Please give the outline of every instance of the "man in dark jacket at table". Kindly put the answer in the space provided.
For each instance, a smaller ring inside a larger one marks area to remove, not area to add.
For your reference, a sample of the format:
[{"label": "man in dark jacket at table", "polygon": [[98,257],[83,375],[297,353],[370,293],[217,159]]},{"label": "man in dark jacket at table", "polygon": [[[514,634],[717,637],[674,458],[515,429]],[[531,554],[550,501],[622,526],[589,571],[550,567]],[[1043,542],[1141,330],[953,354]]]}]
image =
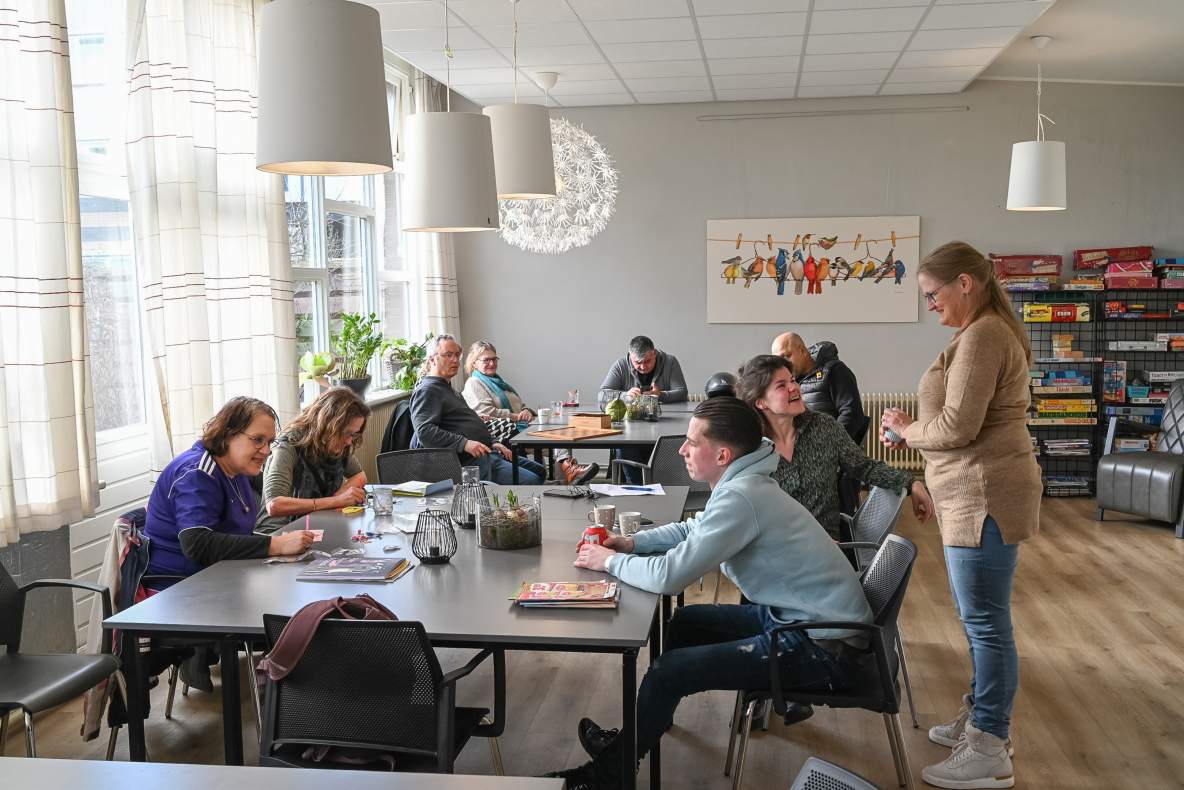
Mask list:
[{"label": "man in dark jacket at table", "polygon": [[839,359],[836,345],[829,341],[821,341],[808,348],[797,333],[787,332],[778,336],[773,342],[771,353],[785,358],[791,365],[794,378],[800,386],[803,399],[811,410],[825,413],[835,418],[856,443],[861,443],[866,434],[869,421],[863,409],[856,377],[847,365]]}]

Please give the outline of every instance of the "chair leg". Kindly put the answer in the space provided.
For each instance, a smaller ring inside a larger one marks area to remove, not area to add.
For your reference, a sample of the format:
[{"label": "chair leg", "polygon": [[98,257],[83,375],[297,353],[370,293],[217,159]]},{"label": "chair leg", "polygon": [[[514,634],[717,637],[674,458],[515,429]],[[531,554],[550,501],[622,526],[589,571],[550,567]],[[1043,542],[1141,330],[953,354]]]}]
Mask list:
[{"label": "chair leg", "polygon": [[898,630],[896,644],[898,653],[900,660],[900,666],[902,674],[913,727],[915,729],[919,728],[907,665],[906,657],[903,639]]},{"label": "chair leg", "polygon": [[[495,736],[488,739],[494,771],[496,776],[504,776],[504,768],[498,740]],[[492,723],[488,717],[482,717],[481,725],[491,725]]]},{"label": "chair leg", "polygon": [[244,641],[243,645],[248,659],[248,666],[247,681],[249,684],[251,693],[250,695],[257,728],[257,732],[261,733],[262,727],[261,704],[255,668],[256,664],[252,647],[250,642]]},{"label": "chair leg", "polygon": [[745,713],[740,722],[741,731],[732,786],[733,790],[739,790],[742,786],[742,780],[746,756],[746,751],[750,733],[756,702],[751,702],[746,706]]},{"label": "chair leg", "polygon": [[722,569],[717,568],[717,575],[713,599],[713,604],[719,604],[719,599],[722,581]]},{"label": "chair leg", "polygon": [[27,757],[36,758],[36,751],[34,730],[33,717],[32,713],[25,709],[24,714],[25,735],[26,743],[26,751]]},{"label": "chair leg", "polygon": [[176,689],[179,673],[180,664],[175,664],[171,667],[168,684],[168,692],[164,712],[164,717],[171,720]]},{"label": "chair leg", "polygon": [[4,757],[6,750],[6,744],[8,721],[10,712],[7,710],[0,712],[0,757]]},{"label": "chair leg", "polygon": [[120,727],[110,727],[106,756],[105,758],[108,762],[113,760]]},{"label": "chair leg", "polygon": [[914,788],[911,771],[898,714],[885,714],[883,716],[895,767],[897,772],[899,786],[910,790]]},{"label": "chair leg", "polygon": [[733,766],[735,746],[743,711],[743,704],[744,694],[741,690],[736,693],[736,700],[733,713],[730,722],[730,734],[724,770],[724,776],[731,776]]},{"label": "chair leg", "polygon": [[1095,517],[1097,521],[1103,521],[1104,517],[1105,509],[1100,507],[1096,508],[1096,513]]}]

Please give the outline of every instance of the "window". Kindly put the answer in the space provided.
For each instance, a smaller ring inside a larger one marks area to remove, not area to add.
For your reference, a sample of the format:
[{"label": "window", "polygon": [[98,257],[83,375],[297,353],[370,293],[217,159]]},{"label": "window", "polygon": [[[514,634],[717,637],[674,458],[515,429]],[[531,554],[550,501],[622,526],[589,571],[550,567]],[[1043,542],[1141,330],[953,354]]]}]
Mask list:
[{"label": "window", "polygon": [[[400,203],[403,165],[399,157],[401,121],[409,100],[407,76],[387,67],[387,94],[392,143],[396,153],[395,171],[380,176],[348,177],[285,176],[285,198],[293,272],[297,354],[331,350],[332,339],[340,327],[343,312],[379,313],[385,337],[393,339],[421,335],[413,301],[414,270],[404,253],[406,246],[401,226]],[[371,369],[376,388],[389,384],[389,374],[376,359]]]},{"label": "window", "polygon": [[128,436],[145,433],[144,371],[142,361],[139,297],[124,153],[126,90],[124,15],[110,13],[88,0],[67,0],[71,55],[71,70],[79,171],[81,237],[85,314],[90,354],[97,448],[100,460],[105,456],[104,449],[118,442],[126,452]]}]

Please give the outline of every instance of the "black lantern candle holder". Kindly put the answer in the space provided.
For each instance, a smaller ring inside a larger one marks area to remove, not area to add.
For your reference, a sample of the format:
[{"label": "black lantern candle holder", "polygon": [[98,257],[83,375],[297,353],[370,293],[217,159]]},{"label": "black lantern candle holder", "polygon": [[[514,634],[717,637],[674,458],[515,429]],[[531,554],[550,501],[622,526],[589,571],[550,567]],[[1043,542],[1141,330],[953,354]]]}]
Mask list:
[{"label": "black lantern candle holder", "polygon": [[428,509],[419,514],[412,542],[412,551],[415,557],[425,564],[440,564],[448,562],[457,550],[458,544],[450,514],[446,511]]},{"label": "black lantern candle holder", "polygon": [[479,478],[479,468],[474,466],[462,467],[462,483],[454,489],[451,511],[451,518],[456,527],[464,529],[476,529],[477,512],[486,495],[486,488]]}]

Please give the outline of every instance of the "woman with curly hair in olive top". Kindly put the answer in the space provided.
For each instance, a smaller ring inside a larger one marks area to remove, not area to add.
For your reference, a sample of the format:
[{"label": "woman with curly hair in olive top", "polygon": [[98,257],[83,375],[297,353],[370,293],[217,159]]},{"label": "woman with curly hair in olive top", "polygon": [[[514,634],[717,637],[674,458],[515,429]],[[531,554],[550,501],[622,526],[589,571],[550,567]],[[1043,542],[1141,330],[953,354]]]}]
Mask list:
[{"label": "woman with curly hair in olive top", "polygon": [[933,513],[933,503],[923,483],[910,474],[868,457],[832,416],[807,410],[789,362],[780,356],[760,355],[750,360],[741,367],[736,394],[755,408],[761,416],[766,437],[773,441],[781,459],[773,476],[784,491],[808,509],[832,537],[839,538],[840,509],[839,476],[842,471],[867,484],[897,491],[904,489],[911,494],[914,513],[922,523]]}]

